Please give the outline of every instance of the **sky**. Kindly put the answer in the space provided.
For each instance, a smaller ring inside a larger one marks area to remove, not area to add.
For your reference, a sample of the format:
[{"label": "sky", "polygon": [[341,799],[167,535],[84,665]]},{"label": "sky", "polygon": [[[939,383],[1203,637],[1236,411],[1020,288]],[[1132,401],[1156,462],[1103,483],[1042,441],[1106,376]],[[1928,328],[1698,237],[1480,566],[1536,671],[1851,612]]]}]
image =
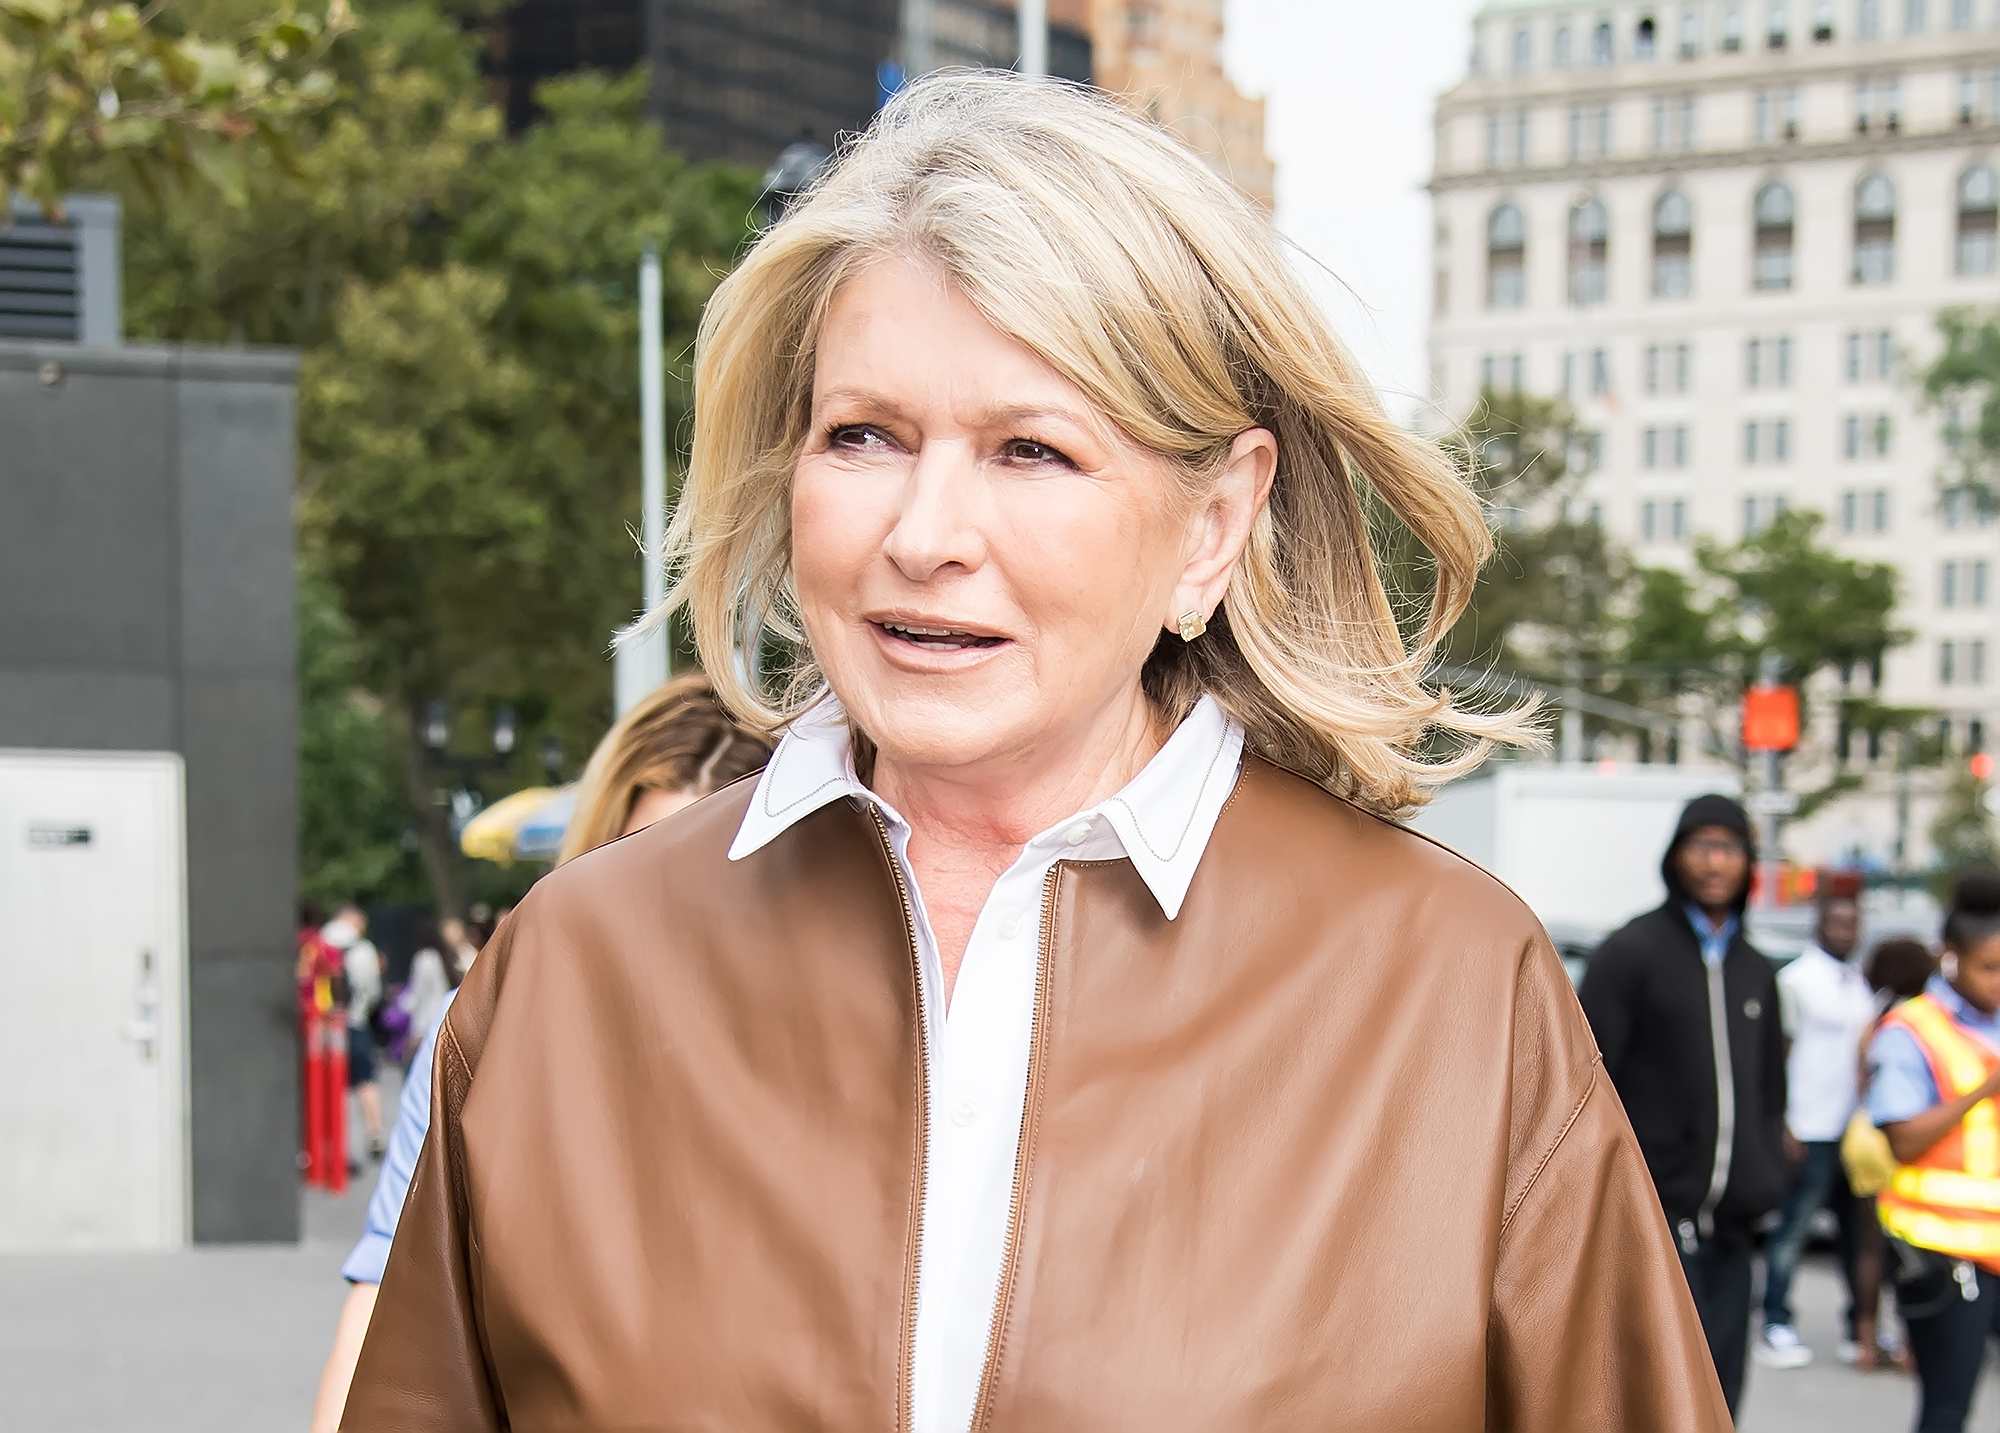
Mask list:
[{"label": "sky", "polygon": [[1226,0],[1224,66],[1243,93],[1266,98],[1266,148],[1276,165],[1277,226],[1301,249],[1307,274],[1342,334],[1398,418],[1413,418],[1426,385],[1425,331],[1430,299],[1430,207],[1423,187],[1432,163],[1434,97],[1464,76],[1476,0]]}]

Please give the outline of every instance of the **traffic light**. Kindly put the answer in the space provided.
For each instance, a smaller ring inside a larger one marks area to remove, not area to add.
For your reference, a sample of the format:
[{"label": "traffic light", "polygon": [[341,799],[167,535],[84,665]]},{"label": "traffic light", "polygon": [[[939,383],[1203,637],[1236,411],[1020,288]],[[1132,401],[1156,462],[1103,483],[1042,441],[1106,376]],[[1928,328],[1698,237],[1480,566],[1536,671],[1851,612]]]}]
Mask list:
[{"label": "traffic light", "polygon": [[1975,754],[1969,759],[1968,766],[1971,775],[1976,779],[1982,781],[1989,781],[1994,774],[1995,764],[1994,757],[1989,753],[1983,751]]}]

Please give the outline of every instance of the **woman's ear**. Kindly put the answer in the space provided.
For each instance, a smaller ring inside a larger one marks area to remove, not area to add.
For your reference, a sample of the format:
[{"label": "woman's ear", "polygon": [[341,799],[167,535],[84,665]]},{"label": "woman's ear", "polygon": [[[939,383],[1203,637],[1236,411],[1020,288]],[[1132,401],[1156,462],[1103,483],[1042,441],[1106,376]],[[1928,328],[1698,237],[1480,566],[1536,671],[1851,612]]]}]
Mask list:
[{"label": "woman's ear", "polygon": [[1236,435],[1228,457],[1207,496],[1189,515],[1188,556],[1169,610],[1161,619],[1164,629],[1177,631],[1182,615],[1192,613],[1207,621],[1223,598],[1256,519],[1268,499],[1278,460],[1277,440],[1266,428],[1253,428]]}]

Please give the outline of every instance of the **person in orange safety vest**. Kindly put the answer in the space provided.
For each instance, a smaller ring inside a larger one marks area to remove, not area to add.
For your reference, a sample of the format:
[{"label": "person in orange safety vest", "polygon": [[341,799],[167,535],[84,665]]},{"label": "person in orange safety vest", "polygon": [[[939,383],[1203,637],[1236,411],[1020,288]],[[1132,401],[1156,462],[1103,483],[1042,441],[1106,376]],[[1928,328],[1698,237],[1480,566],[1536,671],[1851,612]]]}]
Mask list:
[{"label": "person in orange safety vest", "polygon": [[1991,1332],[2000,1332],[2000,1105],[2000,931],[2000,873],[1979,870],[1959,878],[1944,925],[1941,967],[1921,994],[1890,1011],[1870,1043],[1869,1113],[1886,1136],[1899,1168],[1876,1202],[1889,1246],[1898,1299],[1923,1391],[1917,1433],[1961,1433]]}]

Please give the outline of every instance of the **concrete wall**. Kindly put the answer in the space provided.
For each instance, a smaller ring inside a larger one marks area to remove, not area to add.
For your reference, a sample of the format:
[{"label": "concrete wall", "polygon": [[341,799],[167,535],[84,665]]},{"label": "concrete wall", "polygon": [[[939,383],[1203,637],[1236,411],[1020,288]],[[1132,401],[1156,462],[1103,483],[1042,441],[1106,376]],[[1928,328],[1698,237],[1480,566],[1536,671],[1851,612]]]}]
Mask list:
[{"label": "concrete wall", "polygon": [[296,705],[292,504],[296,356],[286,353],[0,342],[0,746],[180,751],[187,778],[193,1233],[198,1241],[296,1240],[299,1228],[297,1145],[298,1073],[291,972],[296,870]]}]

